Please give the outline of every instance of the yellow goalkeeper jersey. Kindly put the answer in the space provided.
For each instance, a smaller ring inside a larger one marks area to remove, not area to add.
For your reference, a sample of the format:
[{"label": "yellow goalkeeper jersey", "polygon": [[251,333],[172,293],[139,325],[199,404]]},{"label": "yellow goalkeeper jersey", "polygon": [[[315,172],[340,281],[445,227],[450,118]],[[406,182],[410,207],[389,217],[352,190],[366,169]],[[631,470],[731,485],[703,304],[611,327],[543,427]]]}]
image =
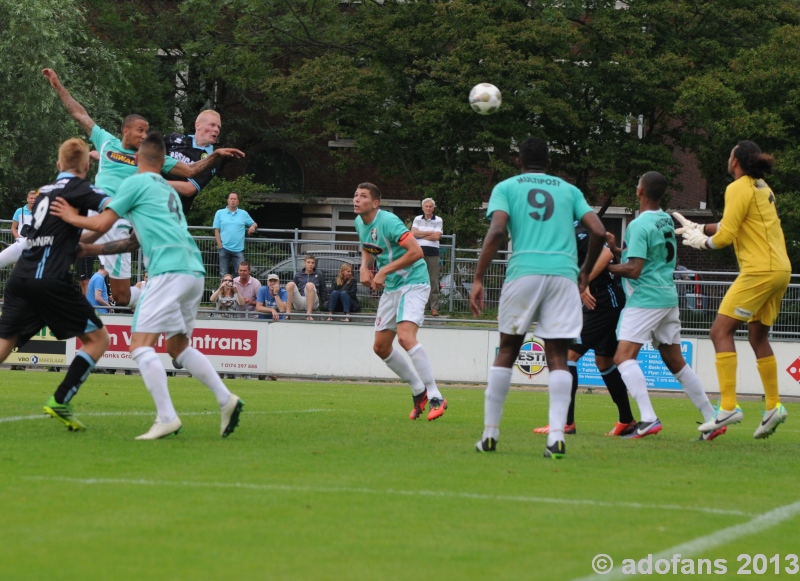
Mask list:
[{"label": "yellow goalkeeper jersey", "polygon": [[718,249],[733,244],[741,272],[753,273],[779,271],[791,271],[791,265],[787,253],[784,235],[776,208],[775,197],[771,189],[763,179],[757,179],[746,175],[731,183],[725,190],[725,207],[718,231],[712,238],[713,245]]}]

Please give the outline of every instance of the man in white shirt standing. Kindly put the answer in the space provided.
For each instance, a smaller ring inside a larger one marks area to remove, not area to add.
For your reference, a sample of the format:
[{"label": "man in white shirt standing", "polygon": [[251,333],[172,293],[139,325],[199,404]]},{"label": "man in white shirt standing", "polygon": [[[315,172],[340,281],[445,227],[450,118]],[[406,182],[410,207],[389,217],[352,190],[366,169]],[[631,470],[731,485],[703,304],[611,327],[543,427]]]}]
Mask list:
[{"label": "man in white shirt standing", "polygon": [[426,308],[430,308],[431,316],[435,317],[439,316],[440,272],[440,264],[439,241],[443,232],[443,221],[440,217],[435,215],[435,201],[431,198],[427,198],[422,201],[423,214],[418,216],[413,220],[411,232],[417,240],[423,252],[423,257],[426,263],[430,279],[431,291]]}]

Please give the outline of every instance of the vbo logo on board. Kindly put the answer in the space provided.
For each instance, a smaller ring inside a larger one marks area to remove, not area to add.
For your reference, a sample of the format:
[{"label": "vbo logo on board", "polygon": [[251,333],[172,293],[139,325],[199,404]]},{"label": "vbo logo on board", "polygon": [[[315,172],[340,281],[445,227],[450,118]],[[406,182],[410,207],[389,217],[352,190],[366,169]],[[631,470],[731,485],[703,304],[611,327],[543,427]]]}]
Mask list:
[{"label": "vbo logo on board", "polygon": [[547,365],[543,343],[536,339],[530,338],[522,346],[515,362],[515,365],[520,372],[528,376],[529,378],[540,373]]}]

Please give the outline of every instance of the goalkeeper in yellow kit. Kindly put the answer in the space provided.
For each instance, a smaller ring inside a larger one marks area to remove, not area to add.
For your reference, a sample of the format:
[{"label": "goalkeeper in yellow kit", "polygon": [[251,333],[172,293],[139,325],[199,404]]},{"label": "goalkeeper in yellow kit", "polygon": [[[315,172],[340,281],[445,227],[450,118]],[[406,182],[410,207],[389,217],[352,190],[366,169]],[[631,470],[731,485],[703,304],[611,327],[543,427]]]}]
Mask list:
[{"label": "goalkeeper in yellow kit", "polygon": [[679,214],[673,214],[683,227],[675,231],[684,237],[684,244],[700,249],[719,249],[733,244],[741,272],[724,297],[710,332],[716,353],[716,366],[720,385],[721,403],[714,417],[698,428],[701,432],[740,422],[743,418],[742,410],[737,406],[736,391],[737,357],[733,335],[742,322],[747,322],[749,341],[756,355],[758,371],[765,391],[766,407],[762,420],[754,434],[757,439],[769,437],[787,417],[787,411],[779,399],[776,359],[768,340],[768,333],[778,316],[782,299],[790,281],[791,267],[773,193],[763,178],[772,171],[774,159],[751,141],[742,141],[731,151],[727,171],[735,178],[725,191],[725,206],[722,219],[718,224],[699,225],[689,221]]}]

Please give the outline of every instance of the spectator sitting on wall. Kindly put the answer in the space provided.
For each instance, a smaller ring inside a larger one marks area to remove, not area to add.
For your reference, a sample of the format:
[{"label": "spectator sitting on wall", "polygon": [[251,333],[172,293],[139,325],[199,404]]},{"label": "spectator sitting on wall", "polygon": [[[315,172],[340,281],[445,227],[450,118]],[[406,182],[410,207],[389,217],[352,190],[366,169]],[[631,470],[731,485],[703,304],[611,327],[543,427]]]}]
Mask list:
[{"label": "spectator sitting on wall", "polygon": [[105,278],[108,274],[101,262],[99,269],[91,278],[87,288],[86,297],[90,304],[95,307],[98,314],[106,314],[110,311],[104,307],[110,307],[110,300]]},{"label": "spectator sitting on wall", "polygon": [[214,218],[213,225],[216,241],[219,251],[220,277],[238,272],[240,263],[244,260],[245,233],[253,235],[258,226],[246,211],[238,209],[239,198],[237,193],[231,192],[227,199],[227,207],[217,211]]},{"label": "spectator sitting on wall", "polygon": [[[240,303],[236,310],[240,311],[255,312],[258,295],[262,285],[258,280],[250,276],[251,270],[250,264],[246,261],[242,261],[239,266],[238,270],[239,276],[234,279],[234,285],[238,291],[238,295],[243,299],[244,303]],[[251,315],[242,315],[250,319]]]},{"label": "spectator sitting on wall", "polygon": [[[350,322],[348,317],[351,312],[358,312],[360,308],[357,296],[357,282],[353,277],[353,269],[351,264],[347,263],[343,263],[334,281],[333,286],[329,301],[329,315],[341,311],[346,315],[342,322]],[[333,320],[329,316],[328,321]]]},{"label": "spectator sitting on wall", "polygon": [[263,319],[269,319],[276,321],[286,318],[281,314],[287,312],[288,302],[288,294],[285,288],[281,288],[279,278],[277,274],[272,273],[267,276],[267,285],[262,287],[259,291],[256,304],[255,310],[266,315],[259,315]]},{"label": "spectator sitting on wall", "polygon": [[328,294],[326,281],[323,273],[316,270],[316,260],[314,256],[306,255],[304,262],[305,269],[297,274],[291,282],[287,283],[286,289],[292,300],[288,303],[287,314],[291,313],[292,309],[305,310],[307,314],[307,320],[314,320],[310,315],[314,310],[323,309],[327,306]]},{"label": "spectator sitting on wall", "polygon": [[237,288],[234,284],[234,280],[232,275],[225,275],[222,278],[220,287],[210,296],[210,301],[216,303],[216,310],[224,312],[219,316],[227,318],[233,317],[238,305],[244,305],[244,301],[240,295]]}]

